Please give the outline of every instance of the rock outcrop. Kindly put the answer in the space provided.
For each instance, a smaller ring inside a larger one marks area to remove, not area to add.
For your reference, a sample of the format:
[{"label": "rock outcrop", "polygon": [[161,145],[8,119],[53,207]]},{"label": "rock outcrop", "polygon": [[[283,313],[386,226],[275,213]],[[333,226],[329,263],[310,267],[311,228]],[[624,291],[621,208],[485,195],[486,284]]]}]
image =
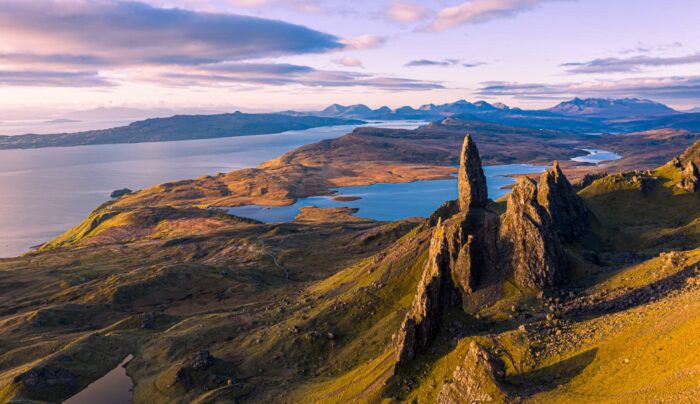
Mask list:
[{"label": "rock outcrop", "polygon": [[682,172],[681,176],[681,180],[678,185],[680,188],[684,189],[689,192],[698,192],[700,189],[700,173],[697,167],[693,161],[689,160],[685,168]]},{"label": "rock outcrop", "polygon": [[400,364],[409,361],[414,358],[416,354],[428,345],[437,332],[441,316],[445,309],[452,307],[461,307],[461,299],[451,279],[449,248],[445,235],[445,227],[440,221],[434,229],[430,245],[429,258],[418,286],[418,290],[410,311],[407,314],[398,333],[394,335],[394,345],[396,357],[396,363]]},{"label": "rock outcrop", "polygon": [[485,208],[488,200],[486,179],[484,175],[478,150],[470,135],[468,133],[464,140],[460,157],[460,167],[458,173],[458,180],[459,202],[461,210],[465,212],[471,207],[481,208]]},{"label": "rock outcrop", "polygon": [[559,235],[562,241],[569,242],[577,240],[585,233],[589,226],[590,214],[583,201],[576,193],[566,177],[561,170],[559,164],[555,161],[552,168],[545,171],[540,178],[537,198],[538,202],[547,212],[551,219],[552,224]]},{"label": "rock outcrop", "polygon": [[78,385],[78,378],[70,371],[61,367],[41,366],[32,369],[15,377],[12,383],[23,383],[26,388],[34,393],[45,394],[58,389],[72,389]]},{"label": "rock outcrop", "polygon": [[454,404],[484,402],[504,402],[508,396],[501,386],[505,375],[503,362],[494,357],[477,343],[472,341],[462,366],[458,366],[452,377],[452,381],[444,384],[438,395],[437,402],[441,404]]},{"label": "rock outcrop", "polygon": [[549,214],[537,201],[537,188],[535,182],[526,177],[521,177],[513,189],[508,199],[506,212],[501,216],[500,239],[501,246],[500,251],[506,266],[510,265],[514,279],[519,286],[530,288],[549,288],[557,285],[566,266],[566,258],[559,238],[551,222]]}]

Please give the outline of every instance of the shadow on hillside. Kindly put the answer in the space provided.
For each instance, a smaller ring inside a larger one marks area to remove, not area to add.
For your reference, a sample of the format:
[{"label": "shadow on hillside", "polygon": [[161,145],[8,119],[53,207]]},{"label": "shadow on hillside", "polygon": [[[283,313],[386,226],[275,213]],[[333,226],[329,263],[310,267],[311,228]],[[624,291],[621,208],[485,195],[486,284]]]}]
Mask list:
[{"label": "shadow on hillside", "polygon": [[615,313],[646,304],[658,299],[663,298],[678,290],[683,288],[687,283],[687,279],[693,277],[696,271],[697,265],[690,265],[680,271],[658,280],[648,285],[636,288],[626,293],[611,299],[599,302],[585,307],[576,312],[570,313],[578,319],[588,319],[597,317],[601,315]]},{"label": "shadow on hillside", "polygon": [[592,363],[598,352],[598,348],[593,348],[572,357],[550,365],[522,374],[514,375],[506,379],[514,388],[516,394],[521,395],[529,395],[554,389],[558,386],[567,383],[581,372]]}]

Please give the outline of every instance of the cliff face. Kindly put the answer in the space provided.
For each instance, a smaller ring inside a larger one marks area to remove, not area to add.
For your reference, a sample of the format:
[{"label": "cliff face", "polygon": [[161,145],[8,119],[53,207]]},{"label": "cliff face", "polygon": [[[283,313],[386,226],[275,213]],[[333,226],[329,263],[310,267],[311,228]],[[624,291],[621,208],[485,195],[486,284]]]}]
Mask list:
[{"label": "cliff face", "polygon": [[404,363],[412,359],[415,355],[429,344],[438,330],[441,314],[447,307],[461,307],[461,300],[451,280],[449,249],[445,234],[445,227],[440,221],[435,228],[431,240],[429,254],[429,259],[427,263],[415,297],[411,309],[406,316],[398,334],[394,334],[394,344],[397,363]]},{"label": "cliff face", "polygon": [[537,201],[547,212],[551,219],[553,225],[562,240],[568,242],[574,241],[581,237],[589,227],[590,214],[583,201],[577,194],[561,170],[557,161],[555,161],[553,167],[545,171],[540,178],[537,197]]},{"label": "cliff face", "polygon": [[500,239],[502,256],[512,268],[513,277],[519,286],[531,288],[547,288],[555,286],[558,282],[566,264],[565,256],[558,236],[548,213],[537,201],[537,187],[533,180],[526,177],[521,177],[508,198],[507,210],[501,217]]}]

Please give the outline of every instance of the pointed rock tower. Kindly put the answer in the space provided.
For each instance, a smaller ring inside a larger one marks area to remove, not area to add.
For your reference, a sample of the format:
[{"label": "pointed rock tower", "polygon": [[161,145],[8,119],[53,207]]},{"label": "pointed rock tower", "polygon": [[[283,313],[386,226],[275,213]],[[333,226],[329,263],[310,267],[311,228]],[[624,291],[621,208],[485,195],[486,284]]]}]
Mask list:
[{"label": "pointed rock tower", "polygon": [[460,209],[465,213],[470,207],[481,208],[486,207],[488,199],[486,179],[484,175],[478,150],[470,135],[468,133],[464,140],[460,157],[460,167],[458,173],[458,181],[459,201]]},{"label": "pointed rock tower", "polygon": [[549,213],[537,202],[537,188],[535,182],[527,177],[520,177],[513,189],[508,199],[506,212],[501,216],[500,241],[502,257],[509,261],[515,281],[520,287],[537,288],[541,289],[552,287],[558,284],[562,273],[566,265],[566,258],[558,236],[551,223]]},{"label": "pointed rock tower", "polygon": [[583,201],[576,193],[568,180],[561,170],[557,161],[555,161],[552,168],[545,171],[540,178],[537,199],[539,204],[545,209],[552,219],[552,223],[562,241],[569,242],[577,240],[585,233],[589,226],[590,214]]},{"label": "pointed rock tower", "polygon": [[405,318],[400,330],[394,337],[393,343],[398,364],[409,361],[429,344],[439,328],[439,322],[443,314],[448,308],[462,308],[462,296],[467,295],[475,289],[489,266],[487,262],[496,260],[497,253],[498,215],[486,209],[487,199],[486,182],[478,150],[468,134],[464,140],[458,177],[459,187],[459,197],[456,203],[449,202],[438,208],[428,220],[428,225],[433,226],[428,259],[411,308]]}]

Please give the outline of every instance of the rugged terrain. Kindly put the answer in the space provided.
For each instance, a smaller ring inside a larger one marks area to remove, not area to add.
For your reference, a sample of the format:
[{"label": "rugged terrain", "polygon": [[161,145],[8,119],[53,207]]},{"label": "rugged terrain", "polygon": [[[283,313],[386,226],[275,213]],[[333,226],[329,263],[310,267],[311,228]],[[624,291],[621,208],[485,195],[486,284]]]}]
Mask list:
[{"label": "rugged terrain", "polygon": [[[97,209],[87,220],[35,253],[0,261],[0,401],[61,401],[111,369],[129,353],[136,357],[126,368],[136,384],[135,402],[463,402],[467,401],[562,402],[695,402],[700,396],[700,356],[695,346],[700,328],[700,144],[691,132],[635,133],[613,140],[581,135],[564,137],[552,132],[449,119],[415,131],[362,129],[342,138],[302,147],[255,169],[165,185],[123,196]],[[457,171],[460,198],[444,203],[430,218],[383,223],[351,216],[350,209],[306,209],[290,223],[266,224],[230,216],[203,206],[265,200],[280,203],[342,184],[438,177]],[[582,177],[585,168],[556,163],[535,181],[523,176],[505,200],[489,201],[481,162],[548,161],[576,156],[576,147],[598,147],[603,142],[626,157],[605,169],[617,174]],[[572,185],[565,173],[577,172],[583,181]]]}]

